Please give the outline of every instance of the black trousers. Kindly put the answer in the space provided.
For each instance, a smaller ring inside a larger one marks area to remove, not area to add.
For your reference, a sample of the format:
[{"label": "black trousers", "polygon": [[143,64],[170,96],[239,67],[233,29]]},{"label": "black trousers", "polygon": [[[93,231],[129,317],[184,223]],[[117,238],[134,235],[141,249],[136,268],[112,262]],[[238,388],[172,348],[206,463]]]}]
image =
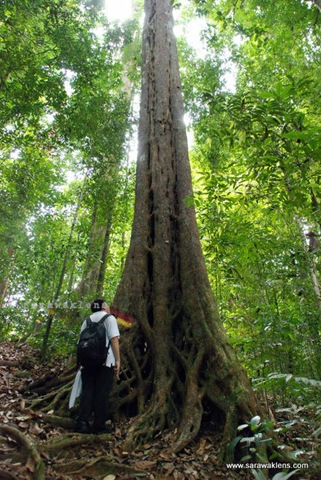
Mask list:
[{"label": "black trousers", "polygon": [[103,366],[98,369],[92,370],[84,368],[82,370],[82,390],[80,398],[80,404],[78,420],[88,422],[91,414],[94,413],[94,419],[93,428],[98,429],[103,428],[108,417],[108,398],[112,388],[114,372],[112,367]]}]

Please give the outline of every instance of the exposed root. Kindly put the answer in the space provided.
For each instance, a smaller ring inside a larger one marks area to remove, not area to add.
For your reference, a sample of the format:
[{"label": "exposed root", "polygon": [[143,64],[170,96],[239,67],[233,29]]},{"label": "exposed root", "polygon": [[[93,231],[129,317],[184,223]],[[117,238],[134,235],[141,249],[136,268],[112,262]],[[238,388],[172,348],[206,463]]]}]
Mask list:
[{"label": "exposed root", "polygon": [[43,461],[36,447],[33,442],[28,435],[22,433],[14,427],[6,425],[0,424],[0,433],[13,439],[22,446],[25,451],[26,451],[27,455],[31,460],[33,465],[33,480],[45,480],[45,466]]},{"label": "exposed root", "polygon": [[0,476],[1,480],[19,480],[19,478],[15,475],[7,471],[0,469]]},{"label": "exposed root", "polygon": [[47,411],[54,410],[58,409],[59,402],[65,399],[68,395],[72,386],[72,382],[70,382],[57,389],[53,390],[46,394],[30,402],[30,408],[35,409],[41,407],[41,411]]},{"label": "exposed root", "polygon": [[119,463],[111,461],[109,457],[105,456],[101,457],[97,458],[92,462],[88,462],[88,460],[80,460],[63,464],[56,465],[55,468],[58,472],[62,472],[68,474],[80,475],[83,477],[88,476],[93,477],[101,475],[106,475],[112,474],[116,475],[121,473],[138,474],[141,476],[144,474],[133,467],[129,466]]},{"label": "exposed root", "polygon": [[89,434],[88,435],[80,434],[78,435],[74,434],[71,438],[66,435],[66,436],[57,440],[49,442],[41,446],[42,450],[51,454],[57,454],[66,449],[71,448],[78,447],[82,445],[89,445],[93,444],[96,445],[100,443],[104,444],[108,440],[112,439],[112,434],[105,434],[100,436]]},{"label": "exposed root", "polygon": [[52,389],[57,389],[60,385],[65,387],[68,383],[73,381],[75,374],[77,368],[75,366],[64,373],[60,376],[53,378],[53,374],[51,373],[40,379],[30,384],[28,387],[29,390],[38,394],[46,393]]},{"label": "exposed root", "polygon": [[131,451],[138,445],[142,444],[151,440],[158,432],[162,431],[165,425],[166,419],[166,412],[162,406],[158,404],[153,404],[152,408],[146,411],[146,413],[140,416],[136,417],[133,423],[129,429],[123,446],[125,450]]},{"label": "exposed root", "polygon": [[40,413],[34,411],[30,409],[26,409],[25,412],[33,416],[38,418],[47,423],[49,423],[58,427],[64,428],[67,429],[72,429],[74,426],[74,422],[71,418],[63,417]]},{"label": "exposed root", "polygon": [[20,363],[21,362],[16,361],[2,360],[0,360],[0,366],[9,367],[19,367]]},{"label": "exposed root", "polygon": [[223,451],[225,458],[224,458],[227,463],[233,461],[234,452],[230,451],[228,448],[228,446],[237,432],[238,420],[238,415],[237,410],[235,405],[233,404],[226,413],[226,419],[224,428],[223,433],[223,438],[222,442],[223,446]]},{"label": "exposed root", "polygon": [[184,449],[197,435],[199,432],[201,425],[203,413],[203,409],[201,405],[195,405],[195,409],[191,415],[187,418],[185,422],[182,422],[177,440],[175,442],[170,449],[175,453],[177,453]]}]

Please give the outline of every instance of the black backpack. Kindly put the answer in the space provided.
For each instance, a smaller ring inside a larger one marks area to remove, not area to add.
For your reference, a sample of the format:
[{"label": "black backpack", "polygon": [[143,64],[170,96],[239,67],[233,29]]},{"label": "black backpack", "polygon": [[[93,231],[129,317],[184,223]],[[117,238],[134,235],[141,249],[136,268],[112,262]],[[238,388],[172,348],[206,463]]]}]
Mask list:
[{"label": "black backpack", "polygon": [[93,369],[101,367],[105,362],[108,354],[109,344],[106,347],[106,330],[103,322],[112,314],[106,314],[102,319],[97,322],[92,322],[89,316],[86,320],[87,326],[81,333],[77,347],[77,363],[83,367]]}]

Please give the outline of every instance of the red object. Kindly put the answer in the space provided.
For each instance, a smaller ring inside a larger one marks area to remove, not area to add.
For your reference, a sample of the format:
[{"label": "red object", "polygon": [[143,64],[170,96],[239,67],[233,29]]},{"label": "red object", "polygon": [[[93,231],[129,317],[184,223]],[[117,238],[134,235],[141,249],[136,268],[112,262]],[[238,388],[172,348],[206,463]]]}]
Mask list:
[{"label": "red object", "polygon": [[110,307],[110,313],[114,315],[116,318],[118,323],[128,328],[134,325],[135,321],[132,317],[112,307]]}]

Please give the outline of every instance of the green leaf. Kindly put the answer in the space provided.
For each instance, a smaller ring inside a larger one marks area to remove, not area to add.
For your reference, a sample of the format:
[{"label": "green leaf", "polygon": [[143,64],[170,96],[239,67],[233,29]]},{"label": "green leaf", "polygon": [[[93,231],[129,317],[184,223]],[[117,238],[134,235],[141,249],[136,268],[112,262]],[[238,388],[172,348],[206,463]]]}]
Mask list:
[{"label": "green leaf", "polygon": [[272,480],[286,480],[293,476],[295,473],[299,471],[299,469],[297,469],[292,471],[287,473],[288,472],[280,472],[273,476]]},{"label": "green leaf", "polygon": [[227,453],[230,454],[234,452],[236,446],[240,441],[242,438],[241,436],[237,436],[231,441],[227,448]]},{"label": "green leaf", "polygon": [[251,427],[257,427],[259,424],[261,420],[260,416],[256,416],[252,418],[250,422]]},{"label": "green leaf", "polygon": [[312,433],[312,436],[317,437],[319,437],[321,434],[321,428],[320,426],[317,430]]},{"label": "green leaf", "polygon": [[244,430],[244,429],[249,427],[249,424],[243,424],[239,426],[238,426],[237,430],[240,431]]},{"label": "green leaf", "polygon": [[251,469],[251,472],[256,480],[266,480],[266,478],[262,470],[257,470]]}]

